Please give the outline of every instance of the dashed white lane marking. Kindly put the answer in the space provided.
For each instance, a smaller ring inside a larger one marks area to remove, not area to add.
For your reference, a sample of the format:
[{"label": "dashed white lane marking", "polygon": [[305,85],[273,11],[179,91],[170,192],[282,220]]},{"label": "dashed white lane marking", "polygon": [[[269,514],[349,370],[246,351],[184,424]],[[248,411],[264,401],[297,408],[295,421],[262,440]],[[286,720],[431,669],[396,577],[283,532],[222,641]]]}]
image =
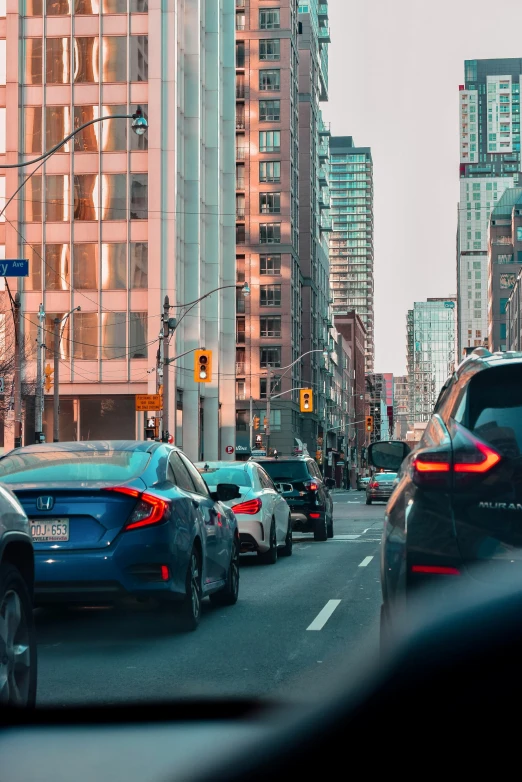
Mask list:
[{"label": "dashed white lane marking", "polygon": [[361,537],[361,535],[359,534],[341,534],[337,535],[334,535],[333,541],[334,540],[355,540]]},{"label": "dashed white lane marking", "polygon": [[326,623],[340,603],[341,599],[333,599],[328,601],[323,608],[307,628],[307,631],[320,631],[324,627]]},{"label": "dashed white lane marking", "polygon": [[368,556],[363,559],[363,560],[359,565],[359,567],[364,567],[368,566],[371,561],[372,561],[374,557],[372,556]]}]

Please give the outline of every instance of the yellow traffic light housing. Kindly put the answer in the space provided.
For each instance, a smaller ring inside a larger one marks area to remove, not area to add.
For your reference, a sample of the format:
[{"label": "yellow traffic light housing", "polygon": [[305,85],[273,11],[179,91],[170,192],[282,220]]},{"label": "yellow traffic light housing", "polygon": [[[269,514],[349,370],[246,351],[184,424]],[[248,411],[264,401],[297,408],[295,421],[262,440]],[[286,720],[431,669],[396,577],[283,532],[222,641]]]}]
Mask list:
[{"label": "yellow traffic light housing", "polygon": [[259,416],[255,416],[253,420],[253,428],[256,430],[258,430],[260,425],[260,418]]},{"label": "yellow traffic light housing", "polygon": [[369,432],[373,432],[374,425],[374,421],[373,416],[366,416],[366,431]]},{"label": "yellow traffic light housing", "polygon": [[307,389],[300,389],[300,411],[304,413],[313,413],[313,393],[312,389],[305,388]]},{"label": "yellow traffic light housing", "polygon": [[54,374],[54,370],[50,368],[52,367],[48,363],[45,368],[45,372],[44,385],[45,391],[50,392],[53,384],[51,376]]},{"label": "yellow traffic light housing", "polygon": [[212,374],[212,351],[208,350],[195,350],[194,373],[194,381],[197,383],[207,383],[211,382]]}]

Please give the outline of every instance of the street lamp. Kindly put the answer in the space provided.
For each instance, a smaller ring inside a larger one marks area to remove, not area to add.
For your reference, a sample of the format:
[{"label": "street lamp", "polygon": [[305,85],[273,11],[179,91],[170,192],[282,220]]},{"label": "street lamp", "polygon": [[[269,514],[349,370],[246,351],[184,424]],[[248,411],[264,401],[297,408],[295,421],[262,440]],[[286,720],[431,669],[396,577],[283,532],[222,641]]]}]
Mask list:
[{"label": "street lamp", "polygon": [[[233,288],[237,289],[237,284],[227,284],[215,288],[193,301],[183,304],[170,305],[169,298],[166,294],[164,299],[163,312],[163,334],[160,336],[163,347],[163,382],[162,415],[162,442],[168,442],[169,434],[169,379],[168,366],[171,361],[169,358],[169,341],[171,333],[177,328],[185,316],[199,303],[216,292],[221,290]],[[170,318],[170,309],[187,307],[177,322],[175,319]],[[250,287],[246,281],[242,287],[243,296],[247,297],[250,293]]]},{"label": "street lamp", "polygon": [[81,307],[77,306],[61,318],[54,318],[54,383],[53,406],[53,442],[59,442],[59,350],[61,338],[60,325],[65,323],[72,313],[81,311]]}]

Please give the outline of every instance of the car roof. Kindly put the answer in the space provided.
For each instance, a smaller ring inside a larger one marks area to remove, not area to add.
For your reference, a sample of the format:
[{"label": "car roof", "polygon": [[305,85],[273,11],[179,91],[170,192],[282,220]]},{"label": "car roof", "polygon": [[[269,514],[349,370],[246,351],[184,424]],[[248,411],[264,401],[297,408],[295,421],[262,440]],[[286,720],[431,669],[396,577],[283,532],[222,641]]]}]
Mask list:
[{"label": "car roof", "polygon": [[194,463],[197,468],[203,468],[207,467],[210,469],[225,468],[247,469],[248,462],[234,461],[199,461]]},{"label": "car roof", "polygon": [[252,461],[258,462],[261,464],[265,462],[277,462],[286,461],[284,462],[293,461],[298,462],[311,459],[311,456],[289,456],[287,457],[283,456],[281,457],[251,457]]},{"label": "car roof", "polygon": [[522,364],[522,352],[518,351],[499,351],[491,354],[486,348],[477,348],[473,353],[465,358],[459,365],[456,370],[456,374],[459,376],[465,371],[469,370],[471,366],[482,365],[482,369],[495,368],[501,366],[512,365],[513,363]]},{"label": "car roof", "polygon": [[[16,453],[30,453],[53,452],[87,452],[126,451],[133,451],[153,453],[162,443],[155,441],[117,440],[93,440],[91,441],[78,441],[45,443],[28,445],[18,449],[16,449]],[[14,453],[13,450],[8,453]]]}]

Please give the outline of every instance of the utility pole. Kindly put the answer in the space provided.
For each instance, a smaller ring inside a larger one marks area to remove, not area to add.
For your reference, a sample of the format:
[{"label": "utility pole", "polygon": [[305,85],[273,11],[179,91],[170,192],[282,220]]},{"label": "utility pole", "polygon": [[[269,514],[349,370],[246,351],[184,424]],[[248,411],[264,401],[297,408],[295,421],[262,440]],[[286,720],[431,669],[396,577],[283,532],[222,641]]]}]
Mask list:
[{"label": "utility pole", "polygon": [[168,442],[169,434],[169,331],[169,317],[170,313],[169,298],[167,294],[164,299],[163,312],[163,393],[162,401],[163,403],[162,418],[162,442]]},{"label": "utility pole", "polygon": [[270,417],[271,409],[270,405],[271,389],[271,369],[270,364],[267,368],[267,395],[266,418],[265,434],[266,438],[266,452],[267,458],[270,454],[269,452],[270,432]]},{"label": "utility pole", "polygon": [[35,443],[42,443],[42,422],[44,402],[43,387],[42,360],[43,341],[42,337],[43,331],[43,323],[45,316],[43,305],[41,303],[39,307],[38,318],[37,347],[37,370],[35,408]]},{"label": "utility pole", "polygon": [[322,469],[323,481],[325,477],[326,454],[327,444],[327,413],[326,400],[325,403],[323,421],[323,436],[322,459]]},{"label": "utility pole", "polygon": [[250,401],[249,434],[249,444],[250,452],[252,452],[253,442],[253,399],[251,395],[250,397]]},{"label": "utility pole", "polygon": [[60,339],[60,328],[61,320],[55,317],[54,322],[54,384],[53,407],[53,442],[59,442],[59,361]]},{"label": "utility pole", "polygon": [[22,446],[22,411],[21,388],[21,360],[22,346],[20,326],[21,312],[21,298],[19,292],[16,292],[14,300],[14,313],[15,339],[15,355],[14,378],[14,418],[15,422],[14,439],[14,447],[18,448]]}]

